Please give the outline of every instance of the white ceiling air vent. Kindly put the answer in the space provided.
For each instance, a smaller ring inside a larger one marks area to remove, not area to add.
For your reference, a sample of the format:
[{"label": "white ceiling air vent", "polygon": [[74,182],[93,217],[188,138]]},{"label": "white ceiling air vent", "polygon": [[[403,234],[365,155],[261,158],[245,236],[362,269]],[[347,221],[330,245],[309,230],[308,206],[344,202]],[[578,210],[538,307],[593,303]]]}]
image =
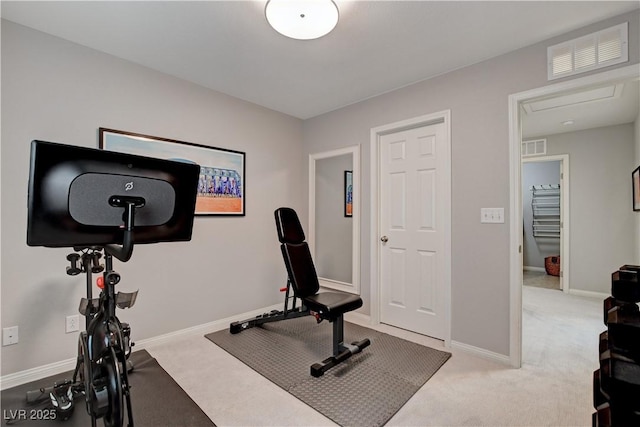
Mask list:
[{"label": "white ceiling air vent", "polygon": [[546,154],[546,147],[547,139],[537,139],[535,140],[522,141],[521,153],[521,157],[535,156],[544,155]]},{"label": "white ceiling air vent", "polygon": [[593,70],[628,61],[628,23],[625,23],[585,36],[552,46],[547,48],[548,64],[548,79],[551,80]]}]

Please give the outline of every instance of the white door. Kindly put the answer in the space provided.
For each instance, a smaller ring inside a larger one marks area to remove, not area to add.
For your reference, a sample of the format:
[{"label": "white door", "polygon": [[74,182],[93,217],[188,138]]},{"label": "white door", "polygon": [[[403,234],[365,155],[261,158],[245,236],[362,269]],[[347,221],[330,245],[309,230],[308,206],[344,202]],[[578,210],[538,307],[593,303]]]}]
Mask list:
[{"label": "white door", "polygon": [[450,274],[447,270],[451,265],[447,242],[450,237],[450,157],[449,142],[444,123],[439,123],[380,136],[380,240],[376,243],[380,244],[380,322],[440,339],[445,339],[448,316],[448,299],[445,294],[449,289]]}]

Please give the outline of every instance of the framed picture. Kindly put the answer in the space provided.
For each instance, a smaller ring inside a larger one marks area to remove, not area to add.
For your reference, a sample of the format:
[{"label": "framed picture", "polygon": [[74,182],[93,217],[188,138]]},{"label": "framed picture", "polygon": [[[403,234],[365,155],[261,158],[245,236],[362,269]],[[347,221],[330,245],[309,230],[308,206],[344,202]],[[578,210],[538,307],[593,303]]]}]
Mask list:
[{"label": "framed picture", "polygon": [[353,171],[345,171],[344,174],[344,217],[353,217]]},{"label": "framed picture", "polygon": [[632,174],[632,178],[633,200],[633,211],[640,211],[640,166],[634,170]]},{"label": "framed picture", "polygon": [[99,128],[99,148],[107,150],[164,159],[193,162],[201,166],[195,215],[212,215],[245,216],[245,153],[241,152],[152,136],[103,128]]}]

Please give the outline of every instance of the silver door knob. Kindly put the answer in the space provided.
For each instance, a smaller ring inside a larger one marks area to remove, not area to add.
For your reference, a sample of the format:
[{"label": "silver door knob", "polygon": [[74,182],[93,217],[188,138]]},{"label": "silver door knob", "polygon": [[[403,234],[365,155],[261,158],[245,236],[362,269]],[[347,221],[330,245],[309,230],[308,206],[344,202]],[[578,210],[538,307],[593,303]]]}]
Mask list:
[{"label": "silver door knob", "polygon": [[380,240],[384,243],[386,243],[388,241],[388,237],[386,236],[382,236]]}]

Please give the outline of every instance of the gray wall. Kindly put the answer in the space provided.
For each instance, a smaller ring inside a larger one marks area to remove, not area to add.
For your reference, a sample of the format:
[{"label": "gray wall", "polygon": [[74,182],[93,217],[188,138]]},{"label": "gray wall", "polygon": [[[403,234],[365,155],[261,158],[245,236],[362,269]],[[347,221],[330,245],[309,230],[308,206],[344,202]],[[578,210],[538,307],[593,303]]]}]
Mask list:
[{"label": "gray wall", "polygon": [[352,244],[353,218],[344,216],[344,171],[353,169],[353,157],[351,154],[316,160],[316,213],[315,248],[314,261],[318,276],[347,283],[352,283]]},{"label": "gray wall", "polygon": [[[304,225],[307,217],[307,160],[309,154],[358,144],[362,145],[362,207],[369,206],[369,140],[370,128],[450,108],[452,115],[452,339],[506,356],[509,349],[509,217],[502,226],[479,224],[480,207],[509,207],[508,95],[546,85],[546,47],[629,20],[629,64],[639,63],[639,12],[619,16],[521,50],[406,87],[303,122],[34,31],[2,21],[2,326],[20,325],[20,344],[2,348],[2,375],[73,357],[77,334],[64,334],[64,316],[75,312],[84,287],[81,279],[64,275],[66,250],[25,247],[28,141],[37,138],[95,147],[97,127],[103,126],[239,150],[247,152],[247,216],[243,218],[197,218],[192,243],[169,243],[136,248],[132,262],[116,266],[123,275],[121,290],[141,288],[137,306],[122,312],[123,320],[132,322],[134,339],[143,339],[223,318],[280,301],[279,289],[286,277],[275,239],[272,210],[285,203],[298,210]],[[370,308],[369,212],[363,208],[361,228],[361,280],[365,314]]]},{"label": "gray wall", "polygon": [[635,233],[635,215],[631,208],[631,172],[634,168],[634,124],[626,124],[547,136],[547,155],[568,154],[570,166],[570,217],[569,221],[570,243],[570,288],[601,293],[610,294],[610,274],[624,264],[637,264],[638,260],[635,253],[638,237]]},{"label": "gray wall", "polygon": [[[508,95],[548,85],[546,63],[547,46],[578,37],[629,20],[629,63],[638,63],[640,54],[639,41],[639,13],[632,12],[484,62],[436,77],[305,121],[303,131],[306,154],[359,144],[362,148],[362,164],[361,207],[370,206],[370,132],[371,128],[422,115],[450,109],[452,125],[452,340],[504,355],[509,354],[509,220],[509,138]],[[364,312],[370,312],[370,245],[378,242],[370,242],[370,213],[364,208],[361,219],[361,277]],[[505,207],[505,224],[480,224],[480,207]]]},{"label": "gray wall", "polygon": [[136,246],[131,261],[125,264],[116,261],[115,268],[124,277],[118,287],[123,291],[140,289],[136,307],[120,311],[121,319],[131,323],[133,340],[140,340],[214,321],[281,302],[280,287],[286,283],[286,273],[279,250],[273,217],[274,208],[285,205],[298,209],[307,203],[301,188],[302,165],[302,121],[171,77],[112,57],[2,20],[2,157],[1,161],[2,187],[2,327],[19,325],[20,343],[2,348],[2,375],[75,357],[77,334],[64,334],[65,316],[75,313],[85,289],[84,278],[66,276],[65,271],[67,250],[26,247],[27,190],[30,140],[39,139],[97,148],[97,129],[102,126],[246,152],[246,217],[196,217],[192,242]]},{"label": "gray wall", "polygon": [[544,268],[545,257],[560,254],[560,238],[538,237],[533,237],[533,227],[532,192],[530,188],[535,185],[560,184],[560,161],[549,161],[547,162],[526,162],[522,164],[522,187],[524,234],[523,239],[523,267],[531,267]]}]

